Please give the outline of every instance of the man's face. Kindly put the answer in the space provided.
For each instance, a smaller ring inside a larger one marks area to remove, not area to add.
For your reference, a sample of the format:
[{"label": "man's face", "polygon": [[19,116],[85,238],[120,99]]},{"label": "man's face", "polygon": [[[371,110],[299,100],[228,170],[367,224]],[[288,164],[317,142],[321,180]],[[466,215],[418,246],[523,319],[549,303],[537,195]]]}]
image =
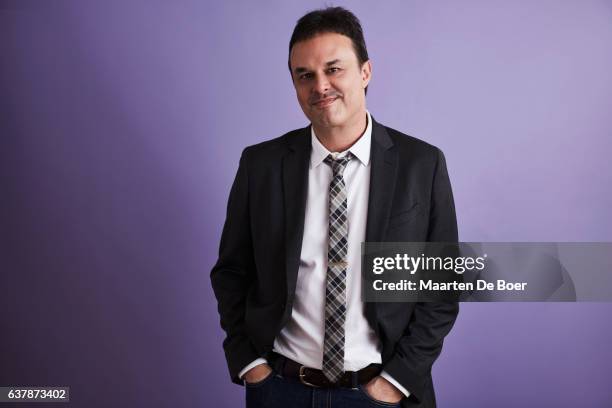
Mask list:
[{"label": "man's face", "polygon": [[290,54],[290,63],[293,82],[300,105],[305,114],[312,123],[319,127],[343,127],[360,116],[365,110],[365,88],[369,82],[371,75],[371,68],[369,60],[360,66],[350,37],[335,33],[324,33],[307,40],[295,43]]}]

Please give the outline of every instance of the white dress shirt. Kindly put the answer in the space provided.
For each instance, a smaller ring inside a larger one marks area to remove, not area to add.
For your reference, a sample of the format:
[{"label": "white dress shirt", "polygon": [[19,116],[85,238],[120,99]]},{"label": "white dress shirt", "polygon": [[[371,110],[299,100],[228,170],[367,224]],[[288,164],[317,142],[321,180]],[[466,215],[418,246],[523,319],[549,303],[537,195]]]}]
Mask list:
[{"label": "white dress shirt", "polygon": [[[308,173],[308,187],[303,236],[294,302],[290,319],[274,341],[274,351],[305,366],[318,369],[322,369],[325,317],[326,283],[328,253],[329,186],[333,175],[331,167],[323,162],[330,153],[335,158],[345,157],[350,152],[353,156],[346,166],[343,174],[347,195],[348,237],[346,287],[345,352],[344,371],[357,371],[373,363],[381,364],[380,342],[364,316],[364,304],[361,299],[361,244],[365,239],[370,179],[370,155],[372,131],[372,119],[367,111],[367,127],[362,136],[346,151],[339,153],[331,153],[321,144],[311,126],[311,140],[312,148]],[[409,392],[383,370],[381,375],[408,396]],[[263,359],[256,359],[239,373],[240,378],[251,368],[267,361]]]}]

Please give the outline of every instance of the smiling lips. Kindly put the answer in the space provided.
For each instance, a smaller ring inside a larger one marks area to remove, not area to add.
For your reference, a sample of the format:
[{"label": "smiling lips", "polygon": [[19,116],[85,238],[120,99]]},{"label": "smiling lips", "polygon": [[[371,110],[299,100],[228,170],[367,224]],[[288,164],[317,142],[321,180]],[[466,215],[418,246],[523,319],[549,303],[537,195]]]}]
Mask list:
[{"label": "smiling lips", "polygon": [[322,99],[312,104],[316,107],[319,108],[324,108],[331,105],[338,97],[336,96],[332,97],[330,97],[328,98]]}]

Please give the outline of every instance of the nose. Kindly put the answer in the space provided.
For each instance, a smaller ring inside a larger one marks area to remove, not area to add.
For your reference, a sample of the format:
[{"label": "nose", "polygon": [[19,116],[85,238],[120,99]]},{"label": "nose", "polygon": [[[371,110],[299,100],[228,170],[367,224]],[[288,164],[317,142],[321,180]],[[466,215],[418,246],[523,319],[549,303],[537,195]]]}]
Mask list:
[{"label": "nose", "polygon": [[327,77],[326,75],[317,75],[314,85],[313,91],[318,94],[323,95],[328,91],[329,91],[331,87]]}]

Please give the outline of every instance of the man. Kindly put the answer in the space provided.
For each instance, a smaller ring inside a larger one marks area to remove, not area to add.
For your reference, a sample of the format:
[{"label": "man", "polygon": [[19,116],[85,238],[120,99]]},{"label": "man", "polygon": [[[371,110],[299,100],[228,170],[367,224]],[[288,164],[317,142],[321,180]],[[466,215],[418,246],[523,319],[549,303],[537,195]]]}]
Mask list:
[{"label": "man", "polygon": [[363,303],[361,297],[360,246],[362,242],[436,241],[457,242],[456,216],[443,153],[435,147],[377,123],[366,109],[365,96],[372,72],[360,23],[350,11],[337,7],[309,12],[298,21],[289,43],[289,67],[299,104],[312,125],[245,149],[230,195],[218,260],[210,274],[225,334],[224,348],[232,380],[247,387],[247,407],[309,407],[436,406],[430,370],[459,311],[456,303]]}]

